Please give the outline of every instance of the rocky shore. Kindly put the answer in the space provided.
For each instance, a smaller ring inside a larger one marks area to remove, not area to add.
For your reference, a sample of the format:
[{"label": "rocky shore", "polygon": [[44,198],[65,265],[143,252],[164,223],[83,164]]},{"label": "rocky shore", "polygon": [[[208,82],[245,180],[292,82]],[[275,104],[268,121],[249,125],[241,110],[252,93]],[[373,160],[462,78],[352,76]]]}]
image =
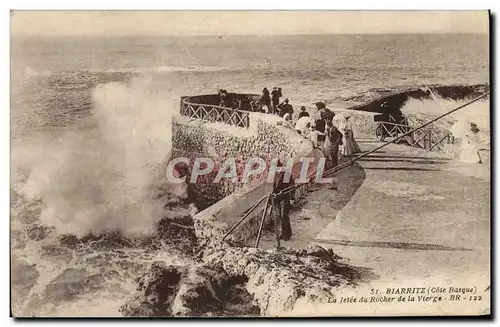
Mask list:
[{"label": "rocky shore", "polygon": [[189,266],[180,267],[157,262],[141,277],[137,280],[138,285],[136,294],[131,301],[121,307],[120,311],[126,316],[204,316],[237,315],[283,316],[292,315],[296,306],[332,303],[336,296],[336,289],[342,287],[355,287],[361,283],[376,277],[369,269],[349,265],[331,251],[318,246],[313,246],[299,250],[282,249],[266,250],[251,248],[236,248],[232,247],[205,249],[201,259]]}]

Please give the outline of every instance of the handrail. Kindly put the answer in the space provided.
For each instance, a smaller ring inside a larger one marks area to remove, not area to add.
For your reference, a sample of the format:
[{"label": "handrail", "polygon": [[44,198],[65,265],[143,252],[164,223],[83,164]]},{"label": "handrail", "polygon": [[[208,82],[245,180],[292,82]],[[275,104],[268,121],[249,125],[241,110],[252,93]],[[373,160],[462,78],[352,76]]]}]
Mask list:
[{"label": "handrail", "polygon": [[267,197],[266,205],[265,206],[262,215],[261,219],[257,236],[254,247],[257,248],[258,248],[261,237],[262,230],[264,225],[265,218],[270,204],[271,197]]},{"label": "handrail", "polygon": [[271,195],[268,195],[263,197],[257,201],[256,202],[234,226],[226,233],[222,239],[224,241],[228,235],[242,223],[249,215],[264,199],[268,199]]},{"label": "handrail", "polygon": [[[197,119],[201,119],[207,121],[212,121],[219,122],[244,128],[248,128],[250,124],[249,111],[216,105],[210,104],[203,104],[190,102],[191,97],[187,97],[181,99],[181,115]],[[187,113],[188,109],[192,111],[192,113]]]},{"label": "handrail", "polygon": [[[226,107],[218,105],[193,102],[189,101],[194,97],[204,97],[213,96],[216,94],[203,94],[205,95],[190,96],[182,97],[182,99],[181,103],[183,104],[201,106],[205,106],[213,108],[223,109],[227,109],[236,110],[240,112],[247,113],[252,112],[252,111],[240,109],[234,109],[230,107]],[[252,96],[257,96],[259,95],[253,94],[241,94],[239,95]]]},{"label": "handrail", "polygon": [[182,104],[191,105],[208,107],[220,109],[226,109],[242,111],[243,112],[248,112],[243,110],[238,109],[234,109],[229,107],[218,106],[220,105],[207,104],[191,102],[187,101],[189,98],[189,101],[191,97],[188,97],[182,100]]},{"label": "handrail", "polygon": [[383,124],[397,126],[406,127],[410,127],[410,125],[399,124],[397,123],[382,121],[378,122],[381,124]]},{"label": "handrail", "polygon": [[[389,142],[385,143],[378,147],[362,154],[352,159],[350,159],[345,163],[330,169],[325,172],[323,176],[329,176],[336,172],[348,167],[352,165],[356,161],[364,157],[405,137],[431,124],[436,121],[449,115],[473,103],[478,101],[486,96],[490,94],[489,90],[483,94],[464,104],[437,117],[433,119],[428,122],[421,125],[398,137],[397,137]],[[278,195],[286,194],[291,192],[298,187],[296,185],[292,185],[280,191]]]},{"label": "handrail", "polygon": [[433,149],[434,147],[438,147],[439,150],[439,144],[440,144],[446,139],[448,139],[448,144],[450,141],[449,142],[450,134],[452,133],[448,133],[446,134],[440,139],[429,148],[429,151]]}]

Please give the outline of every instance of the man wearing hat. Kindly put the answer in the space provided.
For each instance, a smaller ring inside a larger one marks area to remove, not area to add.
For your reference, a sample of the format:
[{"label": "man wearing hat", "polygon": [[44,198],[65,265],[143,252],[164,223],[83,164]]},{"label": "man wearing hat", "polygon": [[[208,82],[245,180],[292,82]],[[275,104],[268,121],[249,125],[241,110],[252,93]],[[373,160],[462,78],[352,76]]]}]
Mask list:
[{"label": "man wearing hat", "polygon": [[333,119],[335,115],[332,111],[327,108],[326,107],[325,103],[321,102],[317,102],[316,105],[317,108],[321,118],[324,119],[329,120],[333,120]]},{"label": "man wearing hat", "polygon": [[300,108],[300,112],[298,118],[299,119],[303,117],[310,117],[310,115],[306,110],[305,106],[301,106]]},{"label": "man wearing hat", "polygon": [[322,148],[325,142],[326,138],[326,132],[327,122],[332,121],[335,114],[325,107],[327,106],[322,102],[317,102],[316,105],[318,111],[315,118],[315,128],[317,132],[317,143],[320,148]]},{"label": "man wearing hat", "polygon": [[280,111],[279,113],[280,117],[284,117],[284,115],[288,113],[291,119],[293,112],[293,106],[289,104],[289,100],[288,98],[284,100],[284,103],[279,106]]}]

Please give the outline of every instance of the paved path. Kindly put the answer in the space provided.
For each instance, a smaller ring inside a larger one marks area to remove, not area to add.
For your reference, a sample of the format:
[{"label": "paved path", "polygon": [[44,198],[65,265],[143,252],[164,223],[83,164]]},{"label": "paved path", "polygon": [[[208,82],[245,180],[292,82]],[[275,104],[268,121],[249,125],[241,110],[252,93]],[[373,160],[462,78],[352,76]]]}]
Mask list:
[{"label": "paved path", "polygon": [[[307,194],[305,206],[292,214],[293,239],[282,244],[288,247],[302,247],[308,244],[316,244],[333,249],[338,254],[349,259],[354,264],[372,268],[376,274],[395,280],[415,276],[423,278],[451,278],[463,274],[467,276],[474,275],[484,283],[489,281],[490,207],[489,163],[482,165],[460,165],[433,152],[420,151],[406,146],[392,144],[359,161],[360,167],[352,167],[337,176],[340,189],[336,191],[324,187]],[[382,143],[366,139],[358,141],[363,151],[368,151]],[[262,243],[263,248],[275,246],[272,234],[265,234]]]}]

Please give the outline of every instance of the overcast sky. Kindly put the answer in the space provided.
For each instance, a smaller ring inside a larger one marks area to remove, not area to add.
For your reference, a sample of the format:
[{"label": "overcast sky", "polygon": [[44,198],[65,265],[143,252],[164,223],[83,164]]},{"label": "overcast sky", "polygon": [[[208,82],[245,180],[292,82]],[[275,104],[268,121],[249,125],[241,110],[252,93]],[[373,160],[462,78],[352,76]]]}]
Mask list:
[{"label": "overcast sky", "polygon": [[65,36],[70,35],[103,36],[152,35],[232,35],[315,34],[414,33],[488,33],[488,11],[316,11],[114,11],[15,11],[11,19],[11,35]]}]

